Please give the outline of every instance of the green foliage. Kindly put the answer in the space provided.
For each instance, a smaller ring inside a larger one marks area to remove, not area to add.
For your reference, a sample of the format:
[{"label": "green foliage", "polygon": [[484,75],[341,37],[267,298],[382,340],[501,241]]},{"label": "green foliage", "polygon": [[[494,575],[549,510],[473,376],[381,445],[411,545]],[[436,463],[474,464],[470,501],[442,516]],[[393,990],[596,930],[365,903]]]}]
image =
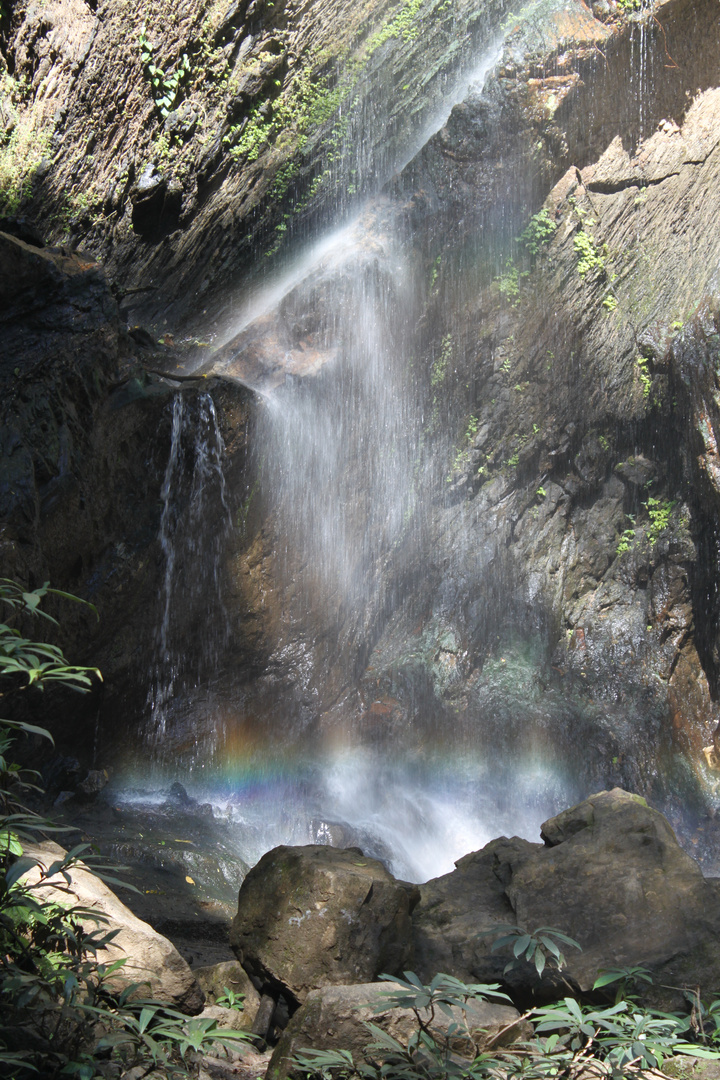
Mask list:
[{"label": "green foliage", "polygon": [[616,555],[620,556],[629,551],[635,539],[636,530],[635,527],[635,515],[625,515],[631,523],[631,526],[625,529],[621,535],[620,539],[616,548]]},{"label": "green foliage", "polygon": [[224,993],[216,999],[216,1004],[220,1006],[238,1011],[242,1011],[244,1007],[245,995],[241,993],[236,993],[230,988],[223,986]]},{"label": "green foliage", "polygon": [[453,342],[451,334],[446,334],[442,339],[439,356],[435,360],[432,366],[430,381],[432,387],[436,388],[442,385],[445,380],[453,351]]},{"label": "green foliage", "polygon": [[598,246],[592,234],[585,227],[595,223],[590,219],[582,225],[573,238],[573,243],[577,258],[577,269],[581,277],[585,277],[592,269],[603,273],[606,268],[606,252]]},{"label": "green foliage", "polygon": [[616,987],[615,1003],[625,1000],[633,1000],[636,996],[634,992],[640,982],[652,984],[652,977],[648,968],[638,965],[615,968],[601,969],[593,985],[593,990],[603,989],[612,985]]},{"label": "green foliage", "polygon": [[[84,1080],[107,1076],[106,1066],[112,1062],[123,1072],[138,1066],[143,1074],[158,1066],[168,1078],[195,1076],[202,1048],[235,1045],[244,1033],[220,1030],[216,1021],[205,1018],[190,1018],[160,1002],[139,998],[140,986],[132,985],[118,993],[112,982],[126,960],[105,964],[99,957],[119,931],[105,929],[105,917],[76,903],[71,887],[73,869],[81,865],[109,884],[122,884],[84,843],[46,865],[25,853],[24,844],[45,834],[64,831],[23,807],[18,799],[36,783],[37,773],[22,769],[8,757],[15,735],[52,737],[45,729],[19,721],[0,720],[0,1000],[0,1074],[19,1080],[42,1077],[76,1076]],[[0,601],[9,612],[6,622],[0,625],[0,697],[57,682],[86,693],[98,669],[68,664],[59,647],[29,640],[12,624],[14,620],[53,619],[40,605],[47,595],[77,599],[46,585],[31,591],[7,579],[0,579]],[[47,888],[68,895],[68,904],[48,898]]]},{"label": "green foliage", "polygon": [[551,218],[548,210],[543,207],[540,211],[531,217],[529,222],[518,239],[532,256],[536,256],[544,245],[550,241],[557,227],[557,223]]},{"label": "green foliage", "polygon": [[[408,1038],[395,1039],[376,1024],[365,1023],[370,1038],[362,1056],[356,1059],[348,1050],[300,1050],[293,1062],[303,1074],[328,1080],[339,1077],[366,1080],[495,1080],[499,1077],[532,1080],[562,1076],[575,1080],[588,1076],[621,1080],[644,1070],[661,1068],[668,1057],[679,1054],[718,1061],[717,1034],[720,1021],[720,1001],[705,1008],[693,999],[693,1014],[702,1020],[694,1029],[685,1017],[653,1011],[623,999],[606,1008],[584,1005],[570,996],[555,1004],[531,1009],[522,1017],[533,1024],[533,1038],[507,1046],[499,1045],[506,1028],[492,1036],[471,1030],[463,1013],[468,1002],[503,1000],[497,985],[467,985],[448,975],[438,975],[426,986],[410,971],[401,979],[393,979],[401,986],[377,999],[376,1014],[395,1007],[411,1010],[415,1021]],[[547,937],[554,946],[559,939],[574,942],[556,930],[545,928],[534,933]],[[444,1029],[435,1022],[441,1012],[447,1019]],[[644,968],[626,970],[644,978]],[[458,1045],[464,1045],[465,1058],[458,1053]],[[549,954],[558,962],[555,952]]]},{"label": "green foliage", "polygon": [[652,386],[652,380],[648,368],[648,359],[644,357],[639,357],[635,360],[642,389],[643,397],[647,399],[650,394]]},{"label": "green foliage", "polygon": [[437,281],[442,260],[442,256],[438,255],[433,263],[429,286],[429,291],[432,291]]},{"label": "green foliage", "polygon": [[616,297],[612,294],[607,294],[604,298],[602,302],[603,307],[609,312],[611,313],[617,309],[618,305],[618,301]]},{"label": "green foliage", "polygon": [[500,931],[500,936],[493,941],[491,952],[511,945],[513,957],[505,967],[503,975],[523,962],[534,964],[538,975],[542,974],[549,961],[560,971],[565,965],[566,961],[558,943],[581,950],[581,946],[572,938],[555,928],[541,927],[531,932],[516,926],[495,927],[492,932]]},{"label": "green foliage", "polygon": [[642,6],[642,0],[616,0],[618,8],[625,14],[630,14],[641,10]]},{"label": "green foliage", "polygon": [[154,60],[154,55],[156,48],[149,40],[144,22],[138,40],[143,68],[151,83],[153,100],[162,117],[166,118],[176,107],[180,100],[182,83],[189,75],[191,71],[191,65],[187,54],[183,53],[173,72],[168,72],[159,67]]},{"label": "green foliage", "polygon": [[40,163],[49,153],[52,130],[41,117],[35,115],[28,103],[29,88],[26,82],[6,74],[0,74],[0,94],[6,115],[10,121],[4,136],[0,135],[0,213],[12,215],[16,213],[22,204],[31,197],[33,180]]},{"label": "green foliage", "polygon": [[650,520],[650,525],[648,531],[648,538],[653,548],[662,532],[668,527],[673,509],[675,505],[675,500],[661,500],[650,496],[645,504]]},{"label": "green foliage", "polygon": [[500,293],[508,299],[513,307],[519,306],[520,300],[520,272],[518,267],[513,264],[512,259],[508,259],[506,265],[505,273],[500,276],[496,279]]},{"label": "green foliage", "polygon": [[419,32],[419,27],[415,21],[424,0],[405,0],[398,14],[370,38],[367,47],[367,53],[368,57],[386,42],[392,38],[399,38],[407,42],[415,40]]}]

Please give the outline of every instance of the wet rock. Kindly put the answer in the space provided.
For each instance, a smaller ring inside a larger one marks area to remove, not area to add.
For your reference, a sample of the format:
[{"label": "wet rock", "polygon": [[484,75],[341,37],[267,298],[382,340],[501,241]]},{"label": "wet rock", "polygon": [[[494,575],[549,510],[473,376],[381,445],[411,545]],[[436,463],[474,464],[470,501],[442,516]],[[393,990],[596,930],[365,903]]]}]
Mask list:
[{"label": "wet rock", "polygon": [[[106,947],[102,962],[110,963],[123,958],[125,963],[108,982],[120,989],[135,983],[149,983],[151,996],[170,1003],[182,1011],[192,1015],[199,1013],[204,1006],[204,994],[187,964],[169,941],[135,916],[100,879],[79,865],[68,870],[70,881],[68,885],[63,878],[58,879],[57,889],[50,884],[41,886],[38,891],[43,898],[63,904],[76,903],[102,916],[103,931],[117,930],[117,934]],[[66,853],[51,841],[38,845],[25,845],[25,854],[36,859],[47,867]],[[98,926],[91,916],[84,916],[81,920],[89,932]],[[31,870],[22,878],[29,882],[37,880],[38,870]]]},{"label": "wet rock", "polygon": [[[394,1008],[378,1013],[374,1009],[396,984],[385,982],[367,984],[328,986],[310,992],[304,1004],[293,1016],[274,1050],[266,1075],[269,1080],[284,1080],[295,1073],[292,1063],[293,1054],[303,1049],[328,1050],[346,1049],[352,1052],[355,1063],[374,1060],[372,1051],[368,1049],[367,1023],[373,1023],[404,1045],[419,1025],[411,1009]],[[430,1028],[431,1033],[440,1040],[447,1035],[449,1024],[457,1024],[457,1030],[452,1040],[452,1051],[461,1059],[474,1059],[492,1039],[500,1035],[495,1045],[507,1045],[520,1038],[528,1037],[530,1031],[528,1023],[516,1023],[521,1017],[512,1006],[472,1001],[463,1010],[453,1006],[451,1016],[438,1012]]]},{"label": "wet rock", "polygon": [[83,800],[93,801],[107,785],[109,781],[109,776],[107,770],[90,770],[84,780],[78,785],[76,795]]},{"label": "wet rock", "polygon": [[313,845],[299,848],[279,847],[267,853],[245,878],[238,897],[238,909],[230,935],[231,946],[257,987],[271,986],[302,1003],[310,990],[326,985],[371,981],[381,973],[395,974],[409,965],[412,952],[410,912],[417,898],[417,889],[396,881],[378,861],[366,858],[359,849],[337,849]]}]

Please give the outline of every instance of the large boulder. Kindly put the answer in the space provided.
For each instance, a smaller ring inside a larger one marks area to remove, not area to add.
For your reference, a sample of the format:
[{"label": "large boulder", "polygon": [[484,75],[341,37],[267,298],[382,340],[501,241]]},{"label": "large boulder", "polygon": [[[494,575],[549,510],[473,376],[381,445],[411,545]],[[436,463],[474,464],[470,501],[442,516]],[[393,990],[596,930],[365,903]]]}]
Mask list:
[{"label": "large boulder", "polygon": [[[395,984],[384,982],[345,986],[327,986],[309,993],[304,1004],[291,1019],[272,1055],[266,1076],[268,1080],[283,1080],[293,1073],[292,1059],[297,1052],[304,1049],[343,1049],[350,1050],[356,1063],[374,1056],[368,1045],[373,1039],[365,1025],[374,1023],[404,1045],[417,1027],[417,1020],[412,1010],[404,1008],[390,1008],[376,1015],[375,1008],[382,1000],[382,994],[394,988]],[[512,1006],[474,1001],[470,1001],[464,1009],[453,1007],[451,1016],[438,1011],[430,1029],[438,1040],[447,1035],[449,1024],[457,1025],[452,1044],[453,1053],[472,1060],[492,1039],[501,1046],[530,1034],[529,1026]]]},{"label": "large boulder", "polygon": [[[414,914],[416,970],[425,979],[439,969],[469,981],[489,981],[501,977],[508,950],[490,953],[493,938],[501,935],[502,925],[513,924],[530,931],[542,926],[555,927],[580,942],[582,953],[567,947],[563,978],[588,991],[601,968],[644,964],[653,973],[653,986],[644,992],[649,1001],[671,1008],[680,1001],[682,986],[712,988],[720,984],[720,895],[712,883],[704,879],[698,864],[681,849],[667,820],[639,797],[618,789],[594,795],[542,825],[543,846],[516,839],[500,839],[458,862],[456,871],[422,887],[422,899]],[[542,994],[562,993],[562,983],[552,969],[540,980],[531,964],[521,964],[505,980],[519,993]]]},{"label": "large boulder", "polygon": [[103,933],[117,930],[116,935],[98,955],[98,961],[108,965],[122,958],[126,963],[112,976],[111,983],[118,990],[132,984],[140,984],[142,994],[169,1003],[186,1013],[193,1015],[200,1013],[204,1005],[204,994],[187,963],[179,954],[173,944],[133,914],[101,880],[80,864],[66,871],[69,881],[59,874],[49,879],[49,884],[38,885],[40,874],[39,864],[48,869],[55,861],[64,857],[65,851],[52,841],[36,845],[24,845],[24,854],[37,860],[37,864],[23,876],[24,883],[37,884],[32,895],[47,902],[55,902],[64,906],[77,904],[88,911],[80,920],[89,933],[100,928]]},{"label": "large boulder", "polygon": [[280,846],[265,854],[243,881],[238,898],[238,911],[231,928],[230,941],[233,949],[257,987],[302,1003],[310,990],[329,985],[371,982],[382,973],[397,974],[409,965],[412,957],[411,910],[420,895],[417,887],[396,881],[379,861],[365,857],[358,848],[339,849],[318,845],[299,847]]},{"label": "large boulder", "polygon": [[421,885],[421,900],[413,914],[415,972],[425,981],[429,981],[439,972],[451,974],[466,981],[494,982],[502,979],[508,957],[490,951],[494,937],[500,935],[499,926],[516,923],[516,917],[506,891],[516,871],[541,850],[542,846],[517,837],[509,838],[501,837],[490,842],[485,847],[458,860],[455,871]]}]

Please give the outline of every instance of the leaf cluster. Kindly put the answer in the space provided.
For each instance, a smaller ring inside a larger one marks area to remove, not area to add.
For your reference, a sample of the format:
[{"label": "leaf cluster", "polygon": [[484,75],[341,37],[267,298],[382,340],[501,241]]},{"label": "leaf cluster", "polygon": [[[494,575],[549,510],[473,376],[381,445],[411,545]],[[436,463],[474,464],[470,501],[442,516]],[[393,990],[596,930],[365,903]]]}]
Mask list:
[{"label": "leaf cluster", "polygon": [[[532,1022],[533,1038],[507,1046],[498,1045],[511,1025],[479,1042],[474,1034],[475,1055],[463,1058],[456,1052],[458,1035],[468,1035],[467,1024],[454,1018],[469,1002],[502,998],[497,986],[467,985],[448,975],[437,975],[430,985],[423,985],[414,973],[406,972],[397,989],[383,994],[374,1011],[381,1012],[394,1007],[409,1009],[415,1014],[416,1026],[403,1043],[375,1024],[366,1024],[370,1038],[362,1058],[346,1050],[302,1050],[294,1056],[295,1067],[306,1076],[334,1080],[492,1080],[517,1078],[543,1080],[547,1077],[565,1077],[569,1080],[620,1080],[660,1069],[667,1058],[677,1055],[720,1060],[720,1001],[704,1007],[697,994],[687,994],[694,1011],[689,1018],[642,1008],[628,997],[605,1007],[584,1004],[570,996],[555,1004],[531,1009],[520,1019]],[[650,981],[650,974],[642,967],[609,970],[600,974],[593,989],[600,990],[617,983],[621,992],[638,981]],[[538,942],[545,936],[556,949],[558,942],[577,944],[559,931],[545,927],[534,933]],[[447,1013],[451,1022],[444,1032],[433,1025],[436,1009]],[[558,963],[558,957],[551,948],[550,953]]]}]

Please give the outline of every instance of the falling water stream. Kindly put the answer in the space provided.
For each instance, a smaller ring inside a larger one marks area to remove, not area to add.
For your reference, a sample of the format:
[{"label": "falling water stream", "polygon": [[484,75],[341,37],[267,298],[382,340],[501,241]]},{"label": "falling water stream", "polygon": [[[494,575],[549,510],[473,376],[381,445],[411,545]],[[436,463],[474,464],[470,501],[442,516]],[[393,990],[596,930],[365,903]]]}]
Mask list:
[{"label": "falling water stream", "polygon": [[[444,429],[432,392],[414,368],[421,347],[418,315],[428,287],[388,196],[378,195],[336,222],[323,235],[289,258],[283,271],[238,303],[220,338],[216,369],[235,376],[248,339],[263,340],[265,321],[279,311],[286,323],[311,322],[304,347],[244,378],[259,390],[254,463],[266,530],[272,533],[274,584],[285,622],[263,678],[269,687],[262,716],[251,694],[217,687],[232,635],[223,600],[222,555],[230,528],[223,470],[223,445],[211,396],[205,392],[192,410],[181,392],[174,401],[171,444],[162,492],[161,544],[165,569],[157,645],[148,694],[148,740],[156,746],[155,796],[148,796],[148,776],[134,776],[131,798],[163,798],[163,784],[177,779],[232,824],[241,856],[251,863],[275,843],[357,843],[406,879],[422,880],[451,870],[454,860],[504,832],[537,839],[540,821],[580,794],[580,786],[542,732],[567,721],[551,700],[532,730],[523,731],[522,703],[511,720],[490,701],[484,731],[466,717],[453,723],[419,706],[420,723],[397,717],[394,699],[347,672],[361,671],[378,626],[388,624],[399,591],[410,578],[435,558],[438,534],[427,505],[444,487],[457,432]],[[391,167],[405,166],[445,123],[454,104],[479,90],[500,56],[501,40],[495,39],[475,64],[467,65],[421,133],[410,133],[405,152]],[[457,527],[458,511],[449,500],[439,513],[457,538],[446,569],[448,595],[455,577],[474,573],[477,520]],[[463,656],[451,626],[438,626],[437,679],[451,684]],[[497,659],[498,682],[509,701],[520,691],[529,666],[520,648]],[[202,733],[200,745],[169,761],[161,754],[169,728],[183,720]],[[321,705],[323,672],[343,671],[329,709]],[[222,528],[205,529],[207,504],[220,505]],[[271,684],[273,670],[292,670],[293,686]],[[184,645],[174,638],[180,596],[182,600]],[[188,609],[194,645],[187,656]],[[346,722],[361,713],[367,724]]]}]

